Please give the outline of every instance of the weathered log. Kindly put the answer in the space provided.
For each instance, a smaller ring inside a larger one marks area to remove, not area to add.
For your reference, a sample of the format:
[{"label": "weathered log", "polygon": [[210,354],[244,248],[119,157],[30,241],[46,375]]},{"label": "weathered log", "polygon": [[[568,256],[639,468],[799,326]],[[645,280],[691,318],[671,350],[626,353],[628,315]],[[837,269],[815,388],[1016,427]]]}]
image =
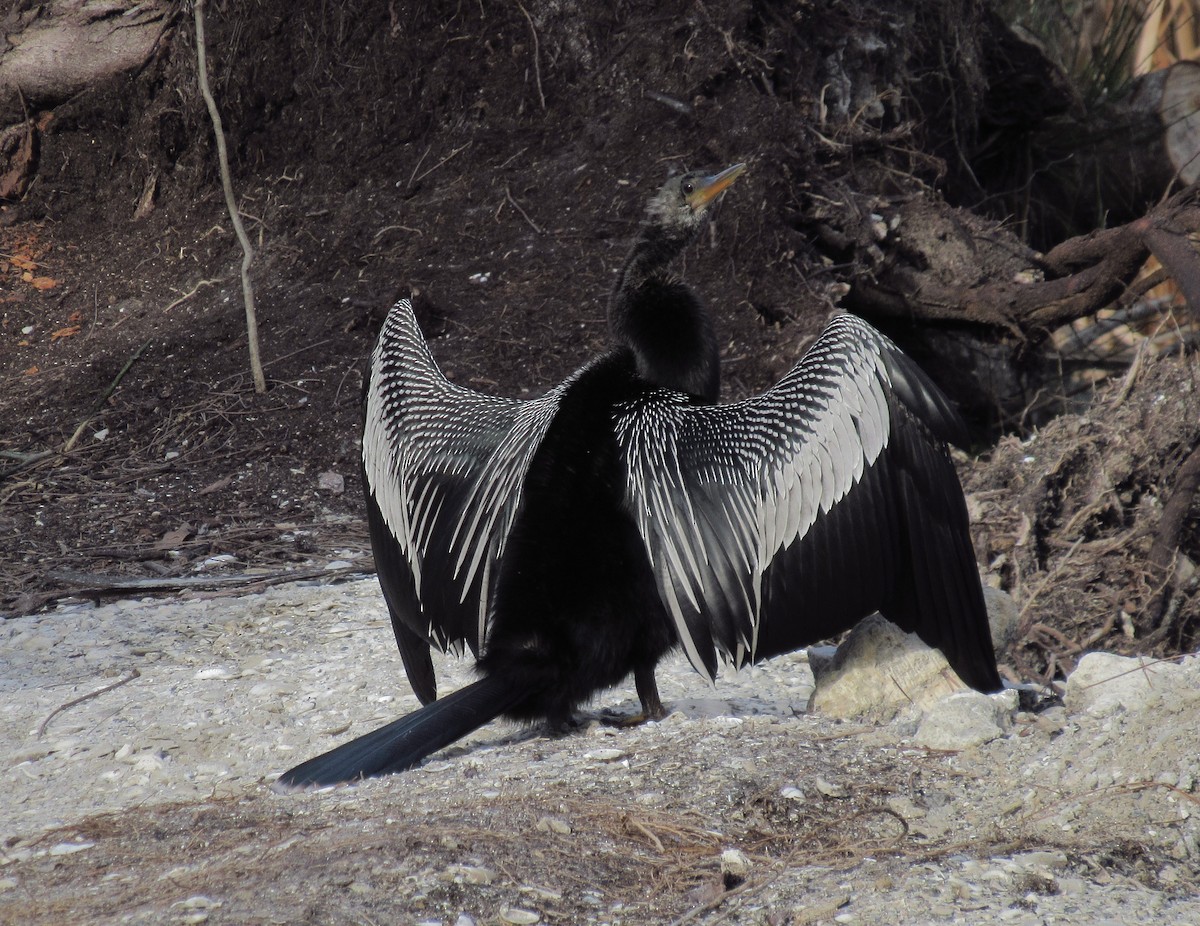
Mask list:
[{"label": "weathered log", "polygon": [[49,108],[99,81],[136,70],[147,62],[171,19],[172,4],[166,0],[107,0],[83,4],[69,0],[56,0],[30,8],[10,10],[0,22],[0,124],[6,125],[24,118],[21,94],[30,108]]}]

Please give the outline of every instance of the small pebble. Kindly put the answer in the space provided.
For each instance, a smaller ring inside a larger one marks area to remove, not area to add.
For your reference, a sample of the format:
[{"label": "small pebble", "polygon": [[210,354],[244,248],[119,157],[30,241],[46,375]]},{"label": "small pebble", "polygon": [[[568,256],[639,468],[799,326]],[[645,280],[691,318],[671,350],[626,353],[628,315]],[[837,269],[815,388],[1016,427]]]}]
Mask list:
[{"label": "small pebble", "polygon": [[79,842],[77,843],[61,843],[51,847],[47,854],[52,857],[58,857],[73,854],[93,847],[95,842]]},{"label": "small pebble", "polygon": [[496,874],[493,870],[480,866],[473,866],[456,864],[450,866],[443,872],[442,879],[451,882],[478,885],[490,884],[495,880]]},{"label": "small pebble", "polygon": [[541,918],[539,914],[535,912],[519,908],[505,908],[500,915],[502,921],[517,926],[527,926],[527,924],[535,924],[539,922]]},{"label": "small pebble", "polygon": [[585,758],[603,762],[611,762],[622,758],[625,754],[623,750],[614,748],[602,748],[588,751],[585,755]]},{"label": "small pebble", "polygon": [[536,827],[539,831],[546,832],[551,832],[563,835],[568,835],[572,831],[570,825],[565,821],[558,818],[547,816],[543,816],[536,822]]},{"label": "small pebble", "polygon": [[814,782],[814,786],[822,795],[832,798],[844,798],[848,796],[849,792],[844,786],[830,782],[821,777],[817,777]]},{"label": "small pebble", "polygon": [[743,877],[749,872],[751,865],[750,859],[744,853],[737,849],[728,849],[722,852],[720,861],[722,873],[739,877]]}]

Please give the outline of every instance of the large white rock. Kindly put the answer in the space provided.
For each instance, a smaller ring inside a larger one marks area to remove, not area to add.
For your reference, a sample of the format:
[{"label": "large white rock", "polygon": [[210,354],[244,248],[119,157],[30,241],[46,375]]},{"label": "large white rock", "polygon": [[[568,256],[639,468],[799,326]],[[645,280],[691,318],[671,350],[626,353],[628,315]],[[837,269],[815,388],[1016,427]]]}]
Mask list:
[{"label": "large white rock", "polygon": [[910,707],[923,711],[950,694],[969,690],[953,671],[941,652],[928,646],[915,634],[907,634],[878,614],[867,618],[854,628],[830,660],[810,651],[810,663],[817,684],[809,708],[832,717],[886,722]]},{"label": "large white rock", "polygon": [[1067,679],[1064,703],[1069,711],[1086,713],[1093,716],[1103,716],[1122,710],[1138,710],[1157,700],[1177,686],[1184,683],[1189,674],[1196,675],[1195,669],[1168,662],[1162,662],[1146,657],[1127,657],[1098,652],[1088,654],[1081,658],[1076,669]]},{"label": "large white rock", "polygon": [[1001,736],[1011,728],[1013,716],[1017,708],[1018,699],[1016,690],[1007,690],[991,695],[970,690],[949,695],[926,710],[914,737],[914,744],[932,749],[956,751],[976,747]]}]

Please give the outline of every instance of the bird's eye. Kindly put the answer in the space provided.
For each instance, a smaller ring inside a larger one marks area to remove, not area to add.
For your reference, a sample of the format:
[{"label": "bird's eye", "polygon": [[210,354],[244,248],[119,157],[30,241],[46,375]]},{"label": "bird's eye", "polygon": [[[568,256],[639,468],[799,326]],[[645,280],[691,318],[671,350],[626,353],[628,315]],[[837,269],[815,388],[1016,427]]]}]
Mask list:
[{"label": "bird's eye", "polygon": [[694,187],[693,182],[687,181],[682,184],[682,191],[685,196],[690,196],[694,191]]}]

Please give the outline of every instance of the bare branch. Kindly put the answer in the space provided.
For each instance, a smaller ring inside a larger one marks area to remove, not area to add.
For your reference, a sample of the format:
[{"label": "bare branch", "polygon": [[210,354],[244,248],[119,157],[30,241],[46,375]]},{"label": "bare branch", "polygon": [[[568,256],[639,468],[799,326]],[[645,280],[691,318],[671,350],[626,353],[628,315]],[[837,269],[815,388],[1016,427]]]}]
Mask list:
[{"label": "bare branch", "polygon": [[212,122],[216,141],[222,186],[228,211],[236,234],[243,250],[241,276],[246,318],[251,370],[256,392],[263,393],[267,390],[260,357],[253,289],[249,274],[254,253],[242,222],[232,187],[227,150],[222,122],[208,83],[204,21],[205,0],[195,0],[194,9],[199,86]]}]

